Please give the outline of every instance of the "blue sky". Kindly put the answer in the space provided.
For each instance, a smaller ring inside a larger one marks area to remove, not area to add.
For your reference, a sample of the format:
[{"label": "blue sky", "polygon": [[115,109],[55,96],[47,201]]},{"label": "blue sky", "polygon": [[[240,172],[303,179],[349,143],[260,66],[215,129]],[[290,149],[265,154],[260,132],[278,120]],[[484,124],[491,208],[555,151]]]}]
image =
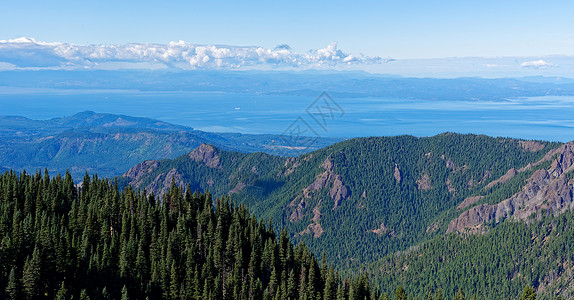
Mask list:
[{"label": "blue sky", "polygon": [[181,40],[199,44],[252,45],[272,48],[279,44],[288,44],[297,52],[321,48],[335,41],[341,49],[354,54],[399,58],[420,58],[482,56],[511,56],[574,55],[574,1],[359,1],[121,1],[50,1],[4,1],[0,15],[0,39],[11,39],[25,36],[48,42],[60,42],[80,44],[164,43]]}]

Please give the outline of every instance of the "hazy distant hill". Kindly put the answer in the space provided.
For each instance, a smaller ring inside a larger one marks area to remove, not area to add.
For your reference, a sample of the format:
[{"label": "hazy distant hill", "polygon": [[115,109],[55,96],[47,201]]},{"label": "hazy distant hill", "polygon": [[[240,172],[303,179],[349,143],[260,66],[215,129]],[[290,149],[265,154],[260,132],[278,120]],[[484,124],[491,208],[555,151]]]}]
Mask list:
[{"label": "hazy distant hill", "polygon": [[145,70],[116,71],[96,70],[52,70],[30,71],[16,70],[12,71],[1,71],[0,87],[31,89],[57,89],[61,91],[86,90],[128,90],[151,91],[223,91],[227,93],[248,93],[302,95],[314,98],[324,91],[328,91],[333,97],[380,97],[418,99],[467,100],[502,100],[519,97],[574,95],[574,81],[568,78],[548,77],[502,78],[493,79],[476,77],[450,78],[413,78],[374,74],[362,72],[304,71],[298,72],[278,71],[274,72],[256,71],[236,71],[196,70],[190,71],[166,70],[150,72]]},{"label": "hazy distant hill", "polygon": [[[278,135],[248,135],[232,133],[211,133],[194,130],[189,127],[181,126],[146,118],[141,118],[119,115],[82,112],[69,117],[46,120],[33,120],[22,117],[6,116],[0,118],[0,166],[18,170],[25,169],[29,171],[47,168],[51,171],[62,173],[69,169],[74,178],[78,180],[82,178],[85,172],[94,173],[107,177],[120,175],[140,161],[152,159],[174,158],[190,151],[204,143],[216,145],[222,149],[246,152],[255,152],[259,151],[274,152],[276,146],[281,146],[283,142]],[[315,150],[340,140],[333,138],[320,138],[308,148],[282,148],[282,153],[291,154]]]}]

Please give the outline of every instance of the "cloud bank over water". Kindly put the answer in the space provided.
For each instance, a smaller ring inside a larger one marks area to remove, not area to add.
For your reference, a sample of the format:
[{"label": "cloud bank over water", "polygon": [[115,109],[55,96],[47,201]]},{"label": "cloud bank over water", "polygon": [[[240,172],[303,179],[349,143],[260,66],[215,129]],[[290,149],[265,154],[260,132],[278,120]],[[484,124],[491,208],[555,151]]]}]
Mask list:
[{"label": "cloud bank over water", "polygon": [[254,46],[238,46],[198,45],[180,41],[167,44],[145,44],[141,43],[101,45],[80,45],[56,42],[43,42],[30,38],[19,38],[8,40],[0,40],[0,63],[13,69],[28,68],[39,69],[84,68],[90,69],[147,68],[208,69],[225,69],[260,68],[264,69],[281,68],[302,69],[335,67],[353,65],[380,64],[393,60],[388,58],[374,57],[348,54],[339,49],[335,42],[324,48],[309,51],[305,53],[294,52],[287,44],[280,45],[272,49]]},{"label": "cloud bank over water", "polygon": [[540,60],[528,61],[521,64],[521,67],[530,68],[541,69],[552,68],[557,67],[557,65],[547,62],[541,59]]}]

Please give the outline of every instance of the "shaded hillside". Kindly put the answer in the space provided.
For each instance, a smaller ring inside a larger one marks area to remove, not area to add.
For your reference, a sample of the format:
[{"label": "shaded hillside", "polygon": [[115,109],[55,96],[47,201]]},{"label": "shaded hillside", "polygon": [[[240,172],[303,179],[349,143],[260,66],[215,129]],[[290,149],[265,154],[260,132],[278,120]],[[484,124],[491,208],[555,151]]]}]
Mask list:
[{"label": "shaded hillside", "polygon": [[[201,190],[210,189],[209,181],[220,177],[223,186],[211,189],[216,194],[232,193],[234,199],[248,205],[256,215],[275,220],[276,224],[286,228],[292,238],[297,241],[304,241],[315,253],[326,252],[327,258],[342,266],[372,261],[389,253],[404,249],[446,232],[450,221],[460,215],[462,209],[490,201],[500,202],[519,191],[529,176],[539,168],[547,167],[548,162],[532,166],[560,144],[447,133],[428,138],[417,138],[408,136],[352,139],[296,158],[281,159],[259,154],[243,155],[221,151],[207,145],[173,161],[147,162],[134,168],[124,175],[124,179],[137,186],[158,192],[170,184],[171,178]],[[522,169],[530,163],[531,169],[502,184],[500,178],[505,176],[510,169]],[[208,162],[198,152],[211,152]],[[218,164],[212,161],[217,156]]]},{"label": "shaded hillside", "polygon": [[211,133],[193,130],[189,127],[175,125],[151,119],[109,114],[100,114],[92,112],[83,112],[69,117],[46,120],[32,120],[21,117],[0,117],[0,167],[8,168],[34,170],[46,168],[53,172],[64,172],[69,168],[72,176],[79,181],[86,172],[97,173],[102,176],[119,176],[134,165],[144,160],[155,159],[175,158],[194,149],[204,143],[212,144],[222,149],[245,152],[256,152],[260,151],[272,153],[276,152],[276,147],[281,147],[281,153],[288,155],[315,150],[341,140],[334,138],[320,138],[310,147],[296,148],[283,147],[286,143],[277,135],[249,135],[230,133]]}]

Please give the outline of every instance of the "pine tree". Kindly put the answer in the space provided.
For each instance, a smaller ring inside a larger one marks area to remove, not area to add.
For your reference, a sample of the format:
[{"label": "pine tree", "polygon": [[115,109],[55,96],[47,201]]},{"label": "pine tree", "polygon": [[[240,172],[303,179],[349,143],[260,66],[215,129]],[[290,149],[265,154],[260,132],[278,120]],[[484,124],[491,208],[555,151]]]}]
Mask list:
[{"label": "pine tree", "polygon": [[6,289],[6,292],[8,296],[12,299],[18,299],[19,293],[19,287],[18,280],[15,273],[15,267],[12,267],[9,275],[8,282]]},{"label": "pine tree", "polygon": [[323,299],[326,300],[335,299],[337,288],[335,280],[334,268],[332,264],[330,268],[327,272],[328,274],[326,275],[325,286],[323,294]]},{"label": "pine tree", "polygon": [[58,291],[57,291],[55,299],[60,300],[66,300],[67,298],[67,289],[65,288],[65,284],[62,280],[62,282]]},{"label": "pine tree", "polygon": [[124,285],[121,292],[121,300],[129,300],[129,296],[127,287],[125,286],[127,285]]},{"label": "pine tree", "polygon": [[462,289],[458,289],[460,290],[455,294],[454,300],[465,300],[465,296]]},{"label": "pine tree", "polygon": [[175,265],[175,261],[173,261],[171,265],[170,276],[170,295],[171,299],[176,299],[178,298],[179,290],[179,285],[177,275],[177,271]]},{"label": "pine tree", "polygon": [[519,300],[536,300],[537,298],[537,296],[535,290],[530,286],[526,286],[523,290],[522,294],[520,295]]},{"label": "pine tree", "polygon": [[80,300],[90,300],[91,298],[88,294],[86,290],[87,289],[82,289],[80,293]]},{"label": "pine tree", "polygon": [[394,295],[394,299],[397,300],[406,300],[407,298],[406,291],[404,289],[402,285],[400,285],[396,290]]},{"label": "pine tree", "polygon": [[40,284],[41,276],[41,261],[39,247],[35,247],[31,259],[27,259],[24,268],[22,283],[24,290],[29,299],[38,296],[41,288]]},{"label": "pine tree", "polygon": [[102,299],[106,300],[110,300],[111,298],[111,297],[107,289],[107,286],[103,286],[105,287],[103,288],[101,294],[102,292]]}]

